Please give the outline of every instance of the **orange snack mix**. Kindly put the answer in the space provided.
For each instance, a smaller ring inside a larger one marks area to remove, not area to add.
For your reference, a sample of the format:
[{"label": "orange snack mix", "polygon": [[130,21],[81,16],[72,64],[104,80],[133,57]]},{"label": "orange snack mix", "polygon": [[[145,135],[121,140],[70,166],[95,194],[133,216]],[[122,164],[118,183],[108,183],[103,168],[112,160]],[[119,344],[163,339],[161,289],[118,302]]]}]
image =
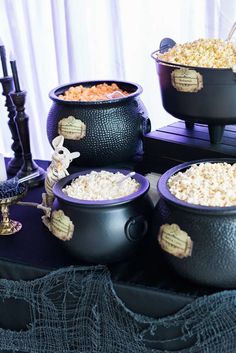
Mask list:
[{"label": "orange snack mix", "polygon": [[105,83],[100,84],[89,87],[85,87],[81,85],[77,86],[71,87],[62,94],[59,95],[58,98],[69,101],[93,101],[108,100],[112,99],[121,98],[124,96],[128,96],[130,94],[129,93],[119,88],[116,83],[109,84]]}]

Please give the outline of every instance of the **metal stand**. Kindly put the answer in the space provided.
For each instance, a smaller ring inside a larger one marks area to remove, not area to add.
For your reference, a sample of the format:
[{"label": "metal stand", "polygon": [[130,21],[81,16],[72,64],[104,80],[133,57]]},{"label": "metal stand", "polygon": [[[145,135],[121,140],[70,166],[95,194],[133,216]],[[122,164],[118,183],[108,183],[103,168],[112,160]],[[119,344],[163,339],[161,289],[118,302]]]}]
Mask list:
[{"label": "metal stand", "polygon": [[0,214],[2,219],[0,223],[0,236],[4,236],[9,235],[16,233],[22,228],[22,224],[18,221],[10,219],[9,210],[11,205],[17,203],[20,199],[26,195],[27,189],[25,189],[22,193],[14,196],[1,199],[0,200]]}]

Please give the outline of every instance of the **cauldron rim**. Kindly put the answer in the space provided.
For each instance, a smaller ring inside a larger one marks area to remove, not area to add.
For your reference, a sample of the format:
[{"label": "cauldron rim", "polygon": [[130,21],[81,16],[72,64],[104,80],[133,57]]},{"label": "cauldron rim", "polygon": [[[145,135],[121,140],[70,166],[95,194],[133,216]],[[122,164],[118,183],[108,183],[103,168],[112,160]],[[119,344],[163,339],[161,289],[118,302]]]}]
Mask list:
[{"label": "cauldron rim", "polygon": [[209,215],[218,215],[216,216],[222,215],[226,216],[227,215],[231,215],[236,213],[236,206],[219,207],[215,207],[205,206],[188,203],[177,198],[170,192],[167,186],[167,182],[171,176],[181,171],[183,171],[195,164],[210,162],[211,163],[218,163],[222,162],[231,163],[236,163],[236,158],[212,158],[210,159],[206,159],[194,160],[179,164],[167,170],[159,179],[157,184],[157,188],[160,194],[161,198],[163,198],[166,202],[171,204],[178,208],[182,209],[186,212]]},{"label": "cauldron rim", "polygon": [[147,193],[150,187],[149,181],[142,174],[136,173],[131,177],[140,183],[140,188],[135,192],[126,196],[120,198],[109,200],[83,200],[71,197],[65,194],[61,189],[68,184],[73,180],[81,175],[89,174],[92,171],[99,171],[104,170],[115,173],[119,172],[125,175],[131,172],[130,170],[110,168],[89,168],[82,171],[71,174],[61,179],[54,185],[53,190],[54,195],[59,199],[66,203],[81,207],[87,207],[96,208],[117,206],[125,204],[137,199]]},{"label": "cauldron rim", "polygon": [[[52,89],[49,93],[49,98],[56,103],[68,105],[87,106],[89,105],[96,106],[107,104],[112,104],[120,102],[123,102],[134,98],[140,95],[143,91],[143,90],[142,86],[137,83],[132,82],[128,81],[112,80],[90,80],[88,81],[83,81],[67,83],[56,87]],[[88,87],[99,84],[101,84],[104,83],[110,84],[115,83],[119,86],[120,85],[127,85],[134,88],[136,90],[132,93],[131,93],[127,96],[122,97],[120,98],[116,98],[108,100],[92,101],[69,101],[58,98],[58,95],[66,91],[68,88],[79,85],[85,86],[87,85]]]}]

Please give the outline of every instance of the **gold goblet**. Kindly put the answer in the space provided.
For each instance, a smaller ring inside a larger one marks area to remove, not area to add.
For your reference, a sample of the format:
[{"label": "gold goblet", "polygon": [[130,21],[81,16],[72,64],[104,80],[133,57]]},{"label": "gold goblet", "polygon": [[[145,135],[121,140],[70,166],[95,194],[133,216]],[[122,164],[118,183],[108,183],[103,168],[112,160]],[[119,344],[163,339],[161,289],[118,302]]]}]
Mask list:
[{"label": "gold goblet", "polygon": [[23,192],[14,196],[0,199],[0,205],[2,217],[2,220],[0,224],[0,235],[9,235],[13,234],[17,232],[22,228],[22,224],[18,221],[9,219],[9,210],[10,206],[17,203],[20,199],[26,195],[27,189],[28,188],[24,188]]}]

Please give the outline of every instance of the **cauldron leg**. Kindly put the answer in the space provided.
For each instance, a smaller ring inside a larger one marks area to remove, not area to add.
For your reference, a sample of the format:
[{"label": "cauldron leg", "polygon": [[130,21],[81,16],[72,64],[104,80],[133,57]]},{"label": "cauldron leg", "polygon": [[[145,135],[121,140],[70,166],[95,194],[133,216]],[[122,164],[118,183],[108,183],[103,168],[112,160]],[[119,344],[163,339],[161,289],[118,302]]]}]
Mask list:
[{"label": "cauldron leg", "polygon": [[225,126],[223,125],[208,125],[208,129],[210,138],[210,142],[213,144],[217,144],[221,143],[221,142],[223,135]]},{"label": "cauldron leg", "polygon": [[187,129],[193,129],[194,127],[194,122],[186,121],[185,120],[185,125]]}]

